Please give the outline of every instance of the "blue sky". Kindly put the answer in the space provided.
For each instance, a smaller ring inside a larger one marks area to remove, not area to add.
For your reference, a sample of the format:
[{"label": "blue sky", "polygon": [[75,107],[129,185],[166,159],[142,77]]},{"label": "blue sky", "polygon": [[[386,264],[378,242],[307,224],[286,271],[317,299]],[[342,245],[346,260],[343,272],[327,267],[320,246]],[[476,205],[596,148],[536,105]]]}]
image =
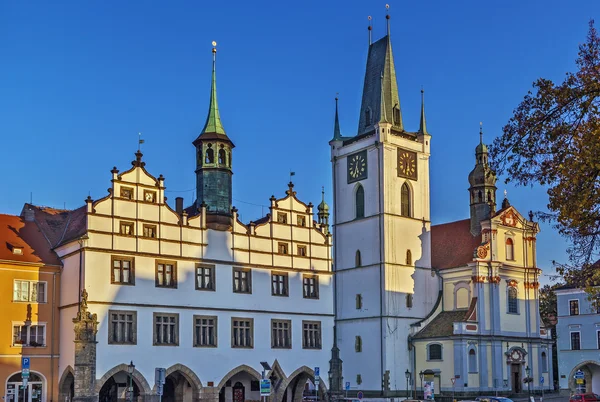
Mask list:
[{"label": "blue sky", "polygon": [[[332,137],[335,95],[339,92],[342,135],[356,133],[367,48],[367,16],[373,15],[374,40],[385,34],[385,1],[233,1],[199,1],[0,1],[0,163],[6,175],[0,197],[0,212],[17,214],[32,192],[34,204],[72,208],[82,205],[89,192],[94,200],[105,195],[110,183],[110,168],[128,169],[136,148],[138,131],[144,134],[143,156],[152,175],[164,174],[170,202],[181,195],[189,205],[194,187],[194,140],[205,122],[209,96],[212,40],[218,41],[217,75],[222,124],[234,143],[234,201],[245,222],[260,217],[272,194],[282,198],[292,169],[299,198],[317,204],[324,185],[328,202],[331,198],[331,172],[328,141]],[[490,2],[467,0],[458,2],[389,0],[392,37],[404,122],[408,130],[418,129],[421,85],[425,88],[428,129],[432,133],[431,186],[433,223],[442,223],[468,217],[467,175],[473,167],[479,122],[483,121],[486,143],[499,134],[514,109],[538,76],[558,80],[573,69],[579,43],[585,41],[588,21],[599,14],[600,2],[545,0]],[[516,188],[498,181],[499,193],[507,188],[510,201],[523,213],[546,209],[547,199],[544,188]],[[565,261],[567,243],[544,224],[538,240],[538,265],[550,272],[551,260]]]}]

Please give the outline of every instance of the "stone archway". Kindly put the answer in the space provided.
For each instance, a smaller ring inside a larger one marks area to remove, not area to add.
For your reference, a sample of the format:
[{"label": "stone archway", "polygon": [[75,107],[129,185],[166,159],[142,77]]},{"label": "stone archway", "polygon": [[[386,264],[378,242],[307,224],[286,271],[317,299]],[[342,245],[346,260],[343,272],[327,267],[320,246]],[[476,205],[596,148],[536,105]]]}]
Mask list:
[{"label": "stone archway", "polygon": [[574,392],[577,388],[576,380],[574,378],[576,371],[581,370],[584,374],[585,392],[592,393],[600,393],[600,362],[592,360],[588,360],[583,362],[582,362],[575,366],[570,373],[568,379],[569,389]]},{"label": "stone archway", "polygon": [[[115,376],[121,373],[128,374],[128,365],[123,363],[114,367],[104,374],[100,379],[96,381],[96,393],[99,394],[105,384]],[[132,377],[134,385],[138,388],[139,395],[143,396],[152,394],[152,390],[143,375],[135,368]]]},{"label": "stone archway", "polygon": [[235,368],[225,375],[216,388],[219,402],[242,402],[246,400],[260,400],[259,383],[262,376],[260,373],[251,367],[246,365],[242,365]]},{"label": "stone archway", "polygon": [[[166,369],[165,375],[165,385],[163,389],[163,400],[166,402],[189,402],[199,400],[202,387],[202,383],[196,374],[186,366],[181,364],[176,364]],[[156,393],[156,386],[153,387],[153,393]]]},{"label": "stone archway", "polygon": [[[282,392],[276,396],[279,398],[274,402],[302,402],[303,398],[303,393],[305,385],[309,379],[314,385],[314,371],[306,366],[302,366],[293,372],[283,383],[281,387]],[[318,395],[318,399],[328,401],[329,399],[327,389],[322,381],[319,383]],[[287,396],[286,400],[284,400],[283,396]]]},{"label": "stone archway", "polygon": [[68,365],[63,372],[59,380],[58,387],[58,398],[59,402],[71,402],[74,395],[74,371],[72,367]]}]

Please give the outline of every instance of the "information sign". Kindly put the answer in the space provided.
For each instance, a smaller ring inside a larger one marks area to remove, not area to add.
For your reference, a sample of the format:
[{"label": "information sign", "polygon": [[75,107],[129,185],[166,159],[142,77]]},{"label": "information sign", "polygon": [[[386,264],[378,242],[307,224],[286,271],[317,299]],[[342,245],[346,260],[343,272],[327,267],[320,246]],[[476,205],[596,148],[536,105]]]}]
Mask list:
[{"label": "information sign", "polygon": [[260,392],[261,396],[270,396],[271,392],[271,381],[268,379],[262,379],[260,382]]}]

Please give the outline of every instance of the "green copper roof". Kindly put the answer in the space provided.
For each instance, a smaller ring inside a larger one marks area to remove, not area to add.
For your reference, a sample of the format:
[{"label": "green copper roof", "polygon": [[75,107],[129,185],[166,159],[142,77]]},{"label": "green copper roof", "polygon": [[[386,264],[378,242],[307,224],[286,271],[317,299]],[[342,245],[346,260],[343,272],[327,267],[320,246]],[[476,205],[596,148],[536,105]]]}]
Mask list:
[{"label": "green copper roof", "polygon": [[425,112],[424,99],[424,91],[422,88],[421,92],[422,102],[421,109],[420,124],[419,133],[424,134],[428,134],[426,124]]},{"label": "green copper roof", "polygon": [[334,129],[334,133],[333,140],[339,140],[342,138],[341,133],[339,122],[338,113],[338,99],[336,96],[335,100],[336,104],[335,109],[335,116]]},{"label": "green copper roof", "polygon": [[226,134],[223,125],[222,125],[218,107],[216,85],[216,49],[213,49],[213,64],[212,75],[211,90],[209,108],[208,114],[204,128],[202,130],[201,134],[206,133],[211,133]]}]

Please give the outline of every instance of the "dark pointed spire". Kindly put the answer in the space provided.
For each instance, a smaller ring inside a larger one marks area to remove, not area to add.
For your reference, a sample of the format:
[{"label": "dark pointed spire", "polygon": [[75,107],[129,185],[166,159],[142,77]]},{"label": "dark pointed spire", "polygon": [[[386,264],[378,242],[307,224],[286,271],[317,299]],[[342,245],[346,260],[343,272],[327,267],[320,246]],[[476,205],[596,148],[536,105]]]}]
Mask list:
[{"label": "dark pointed spire", "polygon": [[216,42],[214,41],[212,42],[213,48],[212,47],[213,60],[212,77],[210,98],[208,115],[206,121],[205,125],[201,133],[209,133],[226,134],[223,125],[222,125],[218,107],[216,85]]},{"label": "dark pointed spire", "polygon": [[419,133],[422,134],[429,134],[427,131],[425,114],[424,95],[424,91],[425,90],[421,89],[421,107],[420,124]]},{"label": "dark pointed spire", "polygon": [[339,140],[342,138],[340,129],[338,113],[338,101],[339,99],[336,95],[335,102],[335,116],[334,129],[334,133],[333,140]]}]

